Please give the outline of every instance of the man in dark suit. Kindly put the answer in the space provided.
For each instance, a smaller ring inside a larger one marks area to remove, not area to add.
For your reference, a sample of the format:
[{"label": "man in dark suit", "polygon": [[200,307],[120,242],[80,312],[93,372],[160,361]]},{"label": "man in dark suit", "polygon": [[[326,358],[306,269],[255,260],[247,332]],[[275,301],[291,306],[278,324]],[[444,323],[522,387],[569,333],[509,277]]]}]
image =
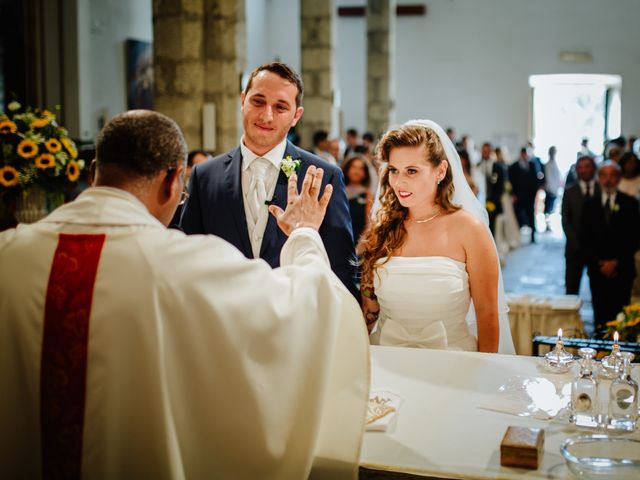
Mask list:
[{"label": "man in dark suit", "polygon": [[581,242],[585,249],[590,280],[596,332],[603,330],[606,322],[613,320],[630,299],[631,288],[635,274],[634,255],[639,246],[640,226],[640,212],[637,200],[617,190],[621,175],[619,164],[612,161],[606,161],[600,167],[598,173],[601,194],[593,198],[585,204]]},{"label": "man in dark suit", "polygon": [[332,269],[350,291],[357,297],[358,293],[355,284],[355,251],[348,204],[341,170],[318,157],[293,145],[286,138],[289,129],[296,125],[302,114],[303,85],[300,76],[285,64],[275,62],[258,67],[251,73],[246,88],[241,94],[241,105],[244,132],[240,146],[194,168],[189,186],[190,197],[184,207],[180,226],[187,234],[214,234],[232,243],[248,258],[262,258],[275,268],[280,265],[280,252],[286,238],[268,211],[268,204],[272,203],[284,209],[287,196],[287,178],[296,169],[300,188],[307,168],[312,165],[323,169],[322,191],[329,182],[334,189],[323,223],[319,231],[328,254]]},{"label": "man in dark suit", "polygon": [[565,279],[566,293],[572,295],[579,295],[581,279],[586,263],[585,253],[580,243],[580,233],[584,204],[594,196],[599,197],[600,193],[599,185],[595,180],[596,166],[594,158],[589,156],[581,156],[576,163],[576,169],[577,182],[565,190],[562,201],[562,226],[566,237],[565,254]]},{"label": "man in dark suit", "polygon": [[489,226],[491,231],[495,236],[495,223],[498,216],[503,213],[502,200],[508,175],[507,168],[503,162],[498,162],[492,155],[492,148],[490,142],[486,142],[482,144],[481,153],[481,158],[478,167],[484,174],[486,182],[486,206],[489,218]]},{"label": "man in dark suit", "polygon": [[530,157],[526,148],[521,148],[519,159],[510,166],[508,170],[508,174],[512,187],[512,194],[514,198],[514,209],[520,226],[526,225],[531,228],[531,242],[535,243],[535,200],[537,192],[544,184],[544,175],[541,169],[539,161]]}]

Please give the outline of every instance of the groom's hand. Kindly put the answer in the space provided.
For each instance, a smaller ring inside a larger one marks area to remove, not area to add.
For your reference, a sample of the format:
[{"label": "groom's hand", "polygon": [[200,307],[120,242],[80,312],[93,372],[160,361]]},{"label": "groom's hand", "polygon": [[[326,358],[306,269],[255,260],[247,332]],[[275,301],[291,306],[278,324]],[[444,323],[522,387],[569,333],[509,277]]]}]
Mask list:
[{"label": "groom's hand", "polygon": [[306,172],[301,191],[297,194],[297,176],[294,172],[288,179],[287,205],[285,211],[275,205],[269,206],[269,211],[275,217],[279,227],[288,237],[295,228],[308,227],[318,231],[325,215],[327,206],[331,197],[333,188],[331,184],[326,185],[323,195],[319,196],[324,170],[311,165]]}]

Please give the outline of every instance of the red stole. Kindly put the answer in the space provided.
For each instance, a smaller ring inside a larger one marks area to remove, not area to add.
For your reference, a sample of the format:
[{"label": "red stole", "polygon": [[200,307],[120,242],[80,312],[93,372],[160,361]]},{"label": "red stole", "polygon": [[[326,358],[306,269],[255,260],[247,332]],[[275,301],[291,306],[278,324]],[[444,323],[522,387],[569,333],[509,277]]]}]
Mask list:
[{"label": "red stole", "polygon": [[41,364],[40,391],[41,435],[43,478],[81,479],[82,448],[88,345],[89,322],[97,269],[106,235],[80,235],[60,234],[51,269],[46,296]]}]

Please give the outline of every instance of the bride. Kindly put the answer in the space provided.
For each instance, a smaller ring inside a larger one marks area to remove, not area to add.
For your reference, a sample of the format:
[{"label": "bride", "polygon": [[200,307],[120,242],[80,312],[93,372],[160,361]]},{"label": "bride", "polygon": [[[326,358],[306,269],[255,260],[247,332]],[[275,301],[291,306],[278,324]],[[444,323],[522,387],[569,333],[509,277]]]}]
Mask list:
[{"label": "bride", "polygon": [[362,280],[363,308],[369,330],[376,329],[370,337],[373,344],[488,352],[514,353],[496,248],[489,230],[486,211],[474,196],[466,182],[459,157],[451,141],[440,126],[428,120],[416,120],[387,132],[377,146],[381,160],[387,164],[380,181],[379,205],[375,219],[358,246],[362,261]]}]

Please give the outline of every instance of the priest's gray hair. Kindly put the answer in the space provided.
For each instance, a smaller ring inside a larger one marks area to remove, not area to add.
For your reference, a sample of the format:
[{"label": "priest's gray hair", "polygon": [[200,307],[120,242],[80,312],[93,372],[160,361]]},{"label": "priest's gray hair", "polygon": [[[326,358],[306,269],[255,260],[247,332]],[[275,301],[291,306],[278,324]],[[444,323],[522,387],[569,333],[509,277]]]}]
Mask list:
[{"label": "priest's gray hair", "polygon": [[178,125],[170,118],[160,113],[146,110],[132,110],[117,115],[103,128],[98,137],[96,152],[96,158],[97,168],[103,173],[110,170],[114,170],[128,176],[152,178],[162,171],[177,167],[181,163],[185,164],[188,151],[184,137]]}]

